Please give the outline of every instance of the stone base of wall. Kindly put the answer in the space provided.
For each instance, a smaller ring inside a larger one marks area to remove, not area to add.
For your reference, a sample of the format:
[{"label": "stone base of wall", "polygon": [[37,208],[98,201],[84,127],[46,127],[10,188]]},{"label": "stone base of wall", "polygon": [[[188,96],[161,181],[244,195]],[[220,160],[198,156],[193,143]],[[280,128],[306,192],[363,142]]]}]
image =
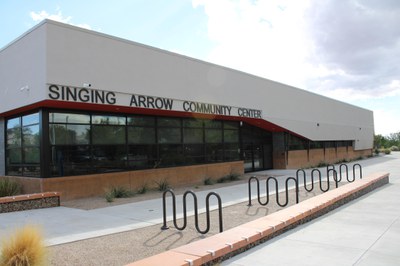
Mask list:
[{"label": "stone base of wall", "polygon": [[0,213],[12,212],[25,210],[38,209],[43,208],[56,207],[60,206],[60,193],[56,192],[48,192],[44,193],[37,193],[33,194],[3,197],[0,198]]},{"label": "stone base of wall", "polygon": [[237,161],[235,162],[230,162],[200,165],[177,167],[131,171],[88,175],[48,178],[7,177],[22,184],[24,193],[35,193],[49,191],[57,191],[61,192],[61,200],[66,200],[104,195],[105,191],[113,186],[123,186],[128,189],[136,190],[146,185],[149,188],[156,188],[158,183],[165,181],[173,187],[189,186],[203,184],[204,179],[208,178],[217,179],[231,174],[240,175],[244,173],[243,161]]}]

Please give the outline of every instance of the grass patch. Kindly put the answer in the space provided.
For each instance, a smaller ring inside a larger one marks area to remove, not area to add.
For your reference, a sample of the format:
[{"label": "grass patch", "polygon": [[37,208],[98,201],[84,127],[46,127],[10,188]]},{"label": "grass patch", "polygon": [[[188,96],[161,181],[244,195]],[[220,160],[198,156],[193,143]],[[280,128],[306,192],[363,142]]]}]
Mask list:
[{"label": "grass patch", "polygon": [[22,186],[15,181],[14,181],[7,178],[3,179],[0,179],[0,197],[12,196],[20,194],[21,194]]},{"label": "grass patch", "polygon": [[122,186],[112,186],[105,194],[105,198],[107,202],[113,202],[115,198],[125,198],[132,197],[136,194],[132,191]]},{"label": "grass patch", "polygon": [[144,194],[148,192],[149,188],[147,184],[148,183],[144,183],[137,191],[138,194]]},{"label": "grass patch", "polygon": [[157,190],[161,192],[162,192],[168,189],[172,188],[166,179],[162,179],[164,180],[156,181],[155,182],[157,185]]}]

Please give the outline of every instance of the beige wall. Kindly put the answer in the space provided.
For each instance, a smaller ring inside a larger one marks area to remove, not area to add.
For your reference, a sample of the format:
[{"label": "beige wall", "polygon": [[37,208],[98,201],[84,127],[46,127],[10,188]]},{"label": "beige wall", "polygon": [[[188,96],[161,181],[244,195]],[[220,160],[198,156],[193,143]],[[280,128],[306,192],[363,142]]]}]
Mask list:
[{"label": "beige wall", "polygon": [[157,183],[165,180],[173,187],[192,186],[202,184],[204,179],[210,177],[216,180],[221,177],[231,174],[236,174],[240,175],[244,174],[243,161],[232,162],[180,167],[122,172],[102,174],[53,178],[37,178],[15,177],[9,177],[23,184],[23,193],[30,193],[56,191],[62,193],[61,200],[67,200],[95,196],[102,196],[109,187],[116,186],[123,186],[132,190],[136,190],[140,188],[145,184],[150,188],[157,188]]}]

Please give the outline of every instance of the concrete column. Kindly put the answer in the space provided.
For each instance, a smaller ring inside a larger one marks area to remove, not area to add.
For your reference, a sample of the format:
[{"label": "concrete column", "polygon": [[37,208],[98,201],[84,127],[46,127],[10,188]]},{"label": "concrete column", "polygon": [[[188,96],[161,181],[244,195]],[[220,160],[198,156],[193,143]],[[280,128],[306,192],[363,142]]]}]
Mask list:
[{"label": "concrete column", "polygon": [[0,176],[4,176],[5,174],[5,134],[5,119],[0,117]]}]

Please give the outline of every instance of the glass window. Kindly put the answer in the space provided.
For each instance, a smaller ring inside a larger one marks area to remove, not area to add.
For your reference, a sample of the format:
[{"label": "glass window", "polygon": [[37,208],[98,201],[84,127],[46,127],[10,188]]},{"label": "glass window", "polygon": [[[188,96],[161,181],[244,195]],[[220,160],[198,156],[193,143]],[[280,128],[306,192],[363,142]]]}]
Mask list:
[{"label": "glass window", "polygon": [[221,121],[213,120],[205,120],[204,123],[205,127],[208,128],[222,128],[222,123]]},{"label": "glass window", "polygon": [[140,169],[153,168],[157,167],[156,160],[156,145],[130,145],[129,148],[128,155],[123,159],[128,162],[127,163],[128,167],[131,169]]},{"label": "glass window", "polygon": [[8,149],[8,157],[7,159],[10,164],[17,164],[22,163],[22,153],[20,148],[16,148],[18,149]]},{"label": "glass window", "polygon": [[12,119],[11,119],[7,121],[7,129],[12,129],[21,127],[21,122],[20,117]]},{"label": "glass window", "polygon": [[40,149],[37,147],[28,147],[23,149],[24,155],[24,159],[25,163],[40,163]]},{"label": "glass window", "polygon": [[93,158],[92,156],[94,166],[96,171],[98,172],[121,171],[125,168],[125,159],[127,155],[126,145],[108,145],[106,146],[94,146],[93,149]]},{"label": "glass window", "polygon": [[204,163],[204,145],[202,144],[187,144],[184,146],[185,162],[185,163],[189,165],[192,164]]},{"label": "glass window", "polygon": [[71,124],[63,125],[57,124],[53,124],[49,126],[50,143],[53,145],[59,145],[70,144],[74,145],[79,144],[89,144],[90,138],[90,125],[77,125]]},{"label": "glass window", "polygon": [[222,144],[206,144],[206,161],[209,162],[218,162],[223,161],[223,148]]},{"label": "glass window", "polygon": [[19,127],[17,128],[7,129],[7,145],[10,147],[20,147],[21,145],[21,128]]},{"label": "glass window", "polygon": [[85,124],[89,124],[90,122],[90,115],[83,114],[65,113],[50,113],[49,115],[49,119],[50,123],[70,123]]},{"label": "glass window", "polygon": [[177,118],[171,118],[161,117],[163,118],[158,118],[158,126],[163,127],[180,127],[181,125],[181,119]]},{"label": "glass window", "polygon": [[205,132],[205,142],[208,143],[222,143],[222,130],[216,129],[206,129]]},{"label": "glass window", "polygon": [[27,115],[22,117],[22,125],[25,126],[35,124],[39,124],[39,115],[38,113],[34,113],[34,114]]},{"label": "glass window", "polygon": [[224,124],[224,129],[238,129],[239,127],[239,123],[234,121],[224,121],[223,126]]},{"label": "glass window", "polygon": [[52,168],[51,172],[52,176],[77,175],[91,173],[93,173],[91,166],[91,156],[90,147],[86,145],[78,146],[65,146],[59,145],[51,147]]},{"label": "glass window", "polygon": [[155,126],[155,117],[147,116],[130,116],[132,117],[128,117],[128,125],[143,126],[151,126],[149,127]]},{"label": "glass window", "polygon": [[94,144],[124,144],[126,140],[125,127],[123,126],[92,126],[92,130],[93,136],[92,135],[93,143]]},{"label": "glass window", "polygon": [[226,161],[230,161],[239,160],[240,158],[240,151],[239,144],[235,143],[236,144],[225,144],[224,147],[224,158]]},{"label": "glass window", "polygon": [[183,125],[184,127],[201,128],[203,127],[203,122],[204,124],[203,120],[195,119],[184,119],[183,121]]},{"label": "glass window", "polygon": [[183,165],[185,161],[185,156],[184,158],[182,146],[181,144],[162,144],[164,145],[159,145],[159,165],[162,166],[176,166]]},{"label": "glass window", "polygon": [[163,144],[164,143],[180,143],[181,141],[181,129],[179,128],[159,128],[158,131],[158,142]]},{"label": "glass window", "polygon": [[23,145],[34,145],[39,146],[40,141],[39,138],[39,125],[34,125],[30,126],[25,126],[22,128],[23,134]]},{"label": "glass window", "polygon": [[96,115],[93,115],[92,118],[92,124],[111,125],[125,125],[126,123],[126,119],[125,117],[115,116]]},{"label": "glass window", "polygon": [[239,142],[239,134],[238,130],[224,130],[224,142],[227,143],[235,143]]},{"label": "glass window", "polygon": [[155,128],[147,127],[128,127],[128,143],[133,144],[152,144],[156,143],[155,132]]},{"label": "glass window", "polygon": [[203,143],[203,129],[196,129],[188,128],[184,128],[184,143]]}]

